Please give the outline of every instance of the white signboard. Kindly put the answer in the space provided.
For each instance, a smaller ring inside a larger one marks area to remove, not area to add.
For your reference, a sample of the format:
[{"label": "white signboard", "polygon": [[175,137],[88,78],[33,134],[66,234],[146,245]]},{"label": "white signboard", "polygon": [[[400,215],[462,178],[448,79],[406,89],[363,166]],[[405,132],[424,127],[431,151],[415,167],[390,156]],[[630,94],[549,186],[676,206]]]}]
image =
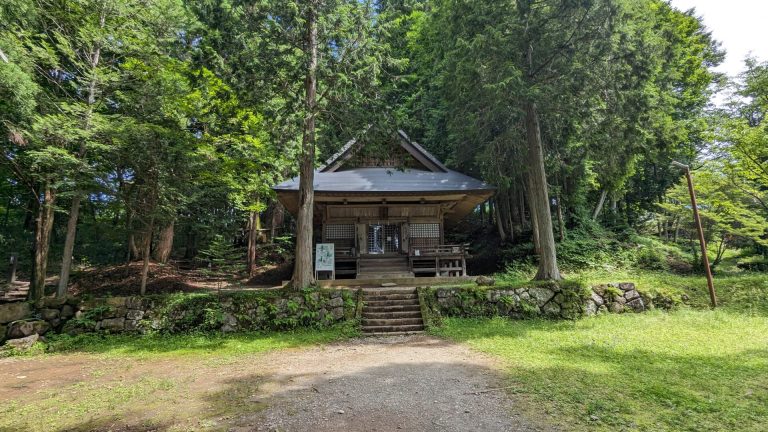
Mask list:
[{"label": "white signboard", "polygon": [[335,268],[334,267],[335,262],[334,259],[334,243],[316,243],[315,264],[315,271],[318,272],[323,271],[327,271],[334,272]]}]

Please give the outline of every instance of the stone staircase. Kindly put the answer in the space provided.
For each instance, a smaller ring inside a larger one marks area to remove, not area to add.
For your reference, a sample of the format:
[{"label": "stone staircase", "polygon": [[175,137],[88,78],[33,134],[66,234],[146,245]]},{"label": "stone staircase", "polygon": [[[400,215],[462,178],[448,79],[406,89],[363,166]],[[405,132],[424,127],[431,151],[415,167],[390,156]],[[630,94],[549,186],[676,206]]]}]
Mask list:
[{"label": "stone staircase", "polygon": [[366,289],[363,293],[364,304],[363,309],[362,330],[365,335],[395,335],[419,333],[423,332],[424,328],[419,301],[415,288],[392,288],[390,289]]}]

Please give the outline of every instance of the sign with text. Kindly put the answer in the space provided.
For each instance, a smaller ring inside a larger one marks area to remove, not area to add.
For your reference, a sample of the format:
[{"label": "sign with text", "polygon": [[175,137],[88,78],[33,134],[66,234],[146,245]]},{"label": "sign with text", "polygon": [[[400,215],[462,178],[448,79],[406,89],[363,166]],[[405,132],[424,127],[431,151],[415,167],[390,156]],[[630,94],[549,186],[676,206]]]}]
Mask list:
[{"label": "sign with text", "polygon": [[335,262],[334,259],[334,243],[316,243],[315,264],[315,272],[323,271],[327,271],[334,272],[335,268],[334,267]]}]

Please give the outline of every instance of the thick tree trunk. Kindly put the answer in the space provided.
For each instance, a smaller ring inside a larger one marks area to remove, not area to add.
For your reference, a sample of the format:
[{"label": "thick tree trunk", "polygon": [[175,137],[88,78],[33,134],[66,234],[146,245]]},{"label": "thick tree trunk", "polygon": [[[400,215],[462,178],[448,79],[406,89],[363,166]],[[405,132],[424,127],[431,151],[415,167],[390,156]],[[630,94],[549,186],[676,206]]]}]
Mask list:
[{"label": "thick tree trunk", "polygon": [[316,81],[317,57],[317,1],[311,1],[307,7],[307,23],[306,48],[309,52],[309,60],[307,69],[305,86],[306,98],[305,104],[306,114],[304,124],[300,170],[299,208],[297,216],[297,230],[295,264],[291,285],[293,289],[298,290],[314,284],[312,253],[314,193],[313,187],[315,154]]},{"label": "thick tree trunk", "polygon": [[534,209],[532,203],[534,199],[532,196],[533,187],[531,183],[531,174],[529,173],[527,177],[528,182],[528,186],[527,190],[528,194],[528,207],[530,211],[530,222],[532,233],[532,238],[534,249],[534,254],[539,255],[541,250],[540,242],[539,229],[537,214]]},{"label": "thick tree trunk", "polygon": [[72,264],[72,260],[76,235],[76,229],[78,220],[81,197],[78,193],[72,199],[64,246],[62,261],[62,266],[60,272],[60,278],[58,284],[56,297],[64,297],[66,294]]},{"label": "thick tree trunk", "polygon": [[248,231],[247,260],[247,271],[250,277],[255,273],[257,256],[256,251],[256,247],[259,229],[259,219],[258,212],[254,211],[251,211],[249,216]]},{"label": "thick tree trunk", "polygon": [[602,191],[598,202],[593,213],[592,218],[593,221],[596,221],[600,214],[602,210],[608,193],[607,189],[604,188]]},{"label": "thick tree trunk", "polygon": [[44,186],[43,201],[38,203],[37,214],[35,229],[35,236],[33,260],[33,270],[28,295],[28,299],[34,301],[38,300],[43,297],[47,272],[47,264],[50,246],[50,239],[53,226],[54,214],[55,195],[52,189],[48,184]]},{"label": "thick tree trunk", "polygon": [[174,236],[175,221],[171,220],[169,224],[164,227],[160,232],[155,254],[155,260],[160,263],[164,264],[168,262],[172,252]]},{"label": "thick tree trunk", "polygon": [[144,242],[142,251],[143,259],[143,263],[141,275],[140,291],[140,295],[144,296],[146,292],[146,287],[148,279],[148,274],[151,252],[152,235],[154,230],[155,218],[154,215],[150,217],[149,225],[147,231],[144,235]]},{"label": "thick tree trunk", "polygon": [[539,240],[539,267],[535,279],[540,280],[560,280],[561,276],[558,268],[551,213],[549,207],[549,199],[538,115],[535,104],[531,101],[527,101],[525,105],[525,114],[526,132],[528,147],[528,157],[530,174],[531,194],[531,204],[538,228]]}]

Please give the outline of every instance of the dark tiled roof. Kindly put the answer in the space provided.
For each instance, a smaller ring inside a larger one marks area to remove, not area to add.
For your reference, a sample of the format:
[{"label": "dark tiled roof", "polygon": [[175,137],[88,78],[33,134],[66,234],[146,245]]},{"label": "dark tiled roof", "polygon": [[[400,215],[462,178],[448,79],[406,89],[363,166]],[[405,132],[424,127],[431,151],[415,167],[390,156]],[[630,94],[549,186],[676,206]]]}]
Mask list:
[{"label": "dark tiled roof", "polygon": [[[482,181],[451,170],[444,172],[434,172],[415,170],[400,171],[392,168],[360,168],[348,170],[331,172],[315,172],[314,183],[315,192],[442,192],[465,191],[489,191],[495,188]],[[299,177],[277,184],[273,189],[277,191],[297,191],[299,187]]]}]

